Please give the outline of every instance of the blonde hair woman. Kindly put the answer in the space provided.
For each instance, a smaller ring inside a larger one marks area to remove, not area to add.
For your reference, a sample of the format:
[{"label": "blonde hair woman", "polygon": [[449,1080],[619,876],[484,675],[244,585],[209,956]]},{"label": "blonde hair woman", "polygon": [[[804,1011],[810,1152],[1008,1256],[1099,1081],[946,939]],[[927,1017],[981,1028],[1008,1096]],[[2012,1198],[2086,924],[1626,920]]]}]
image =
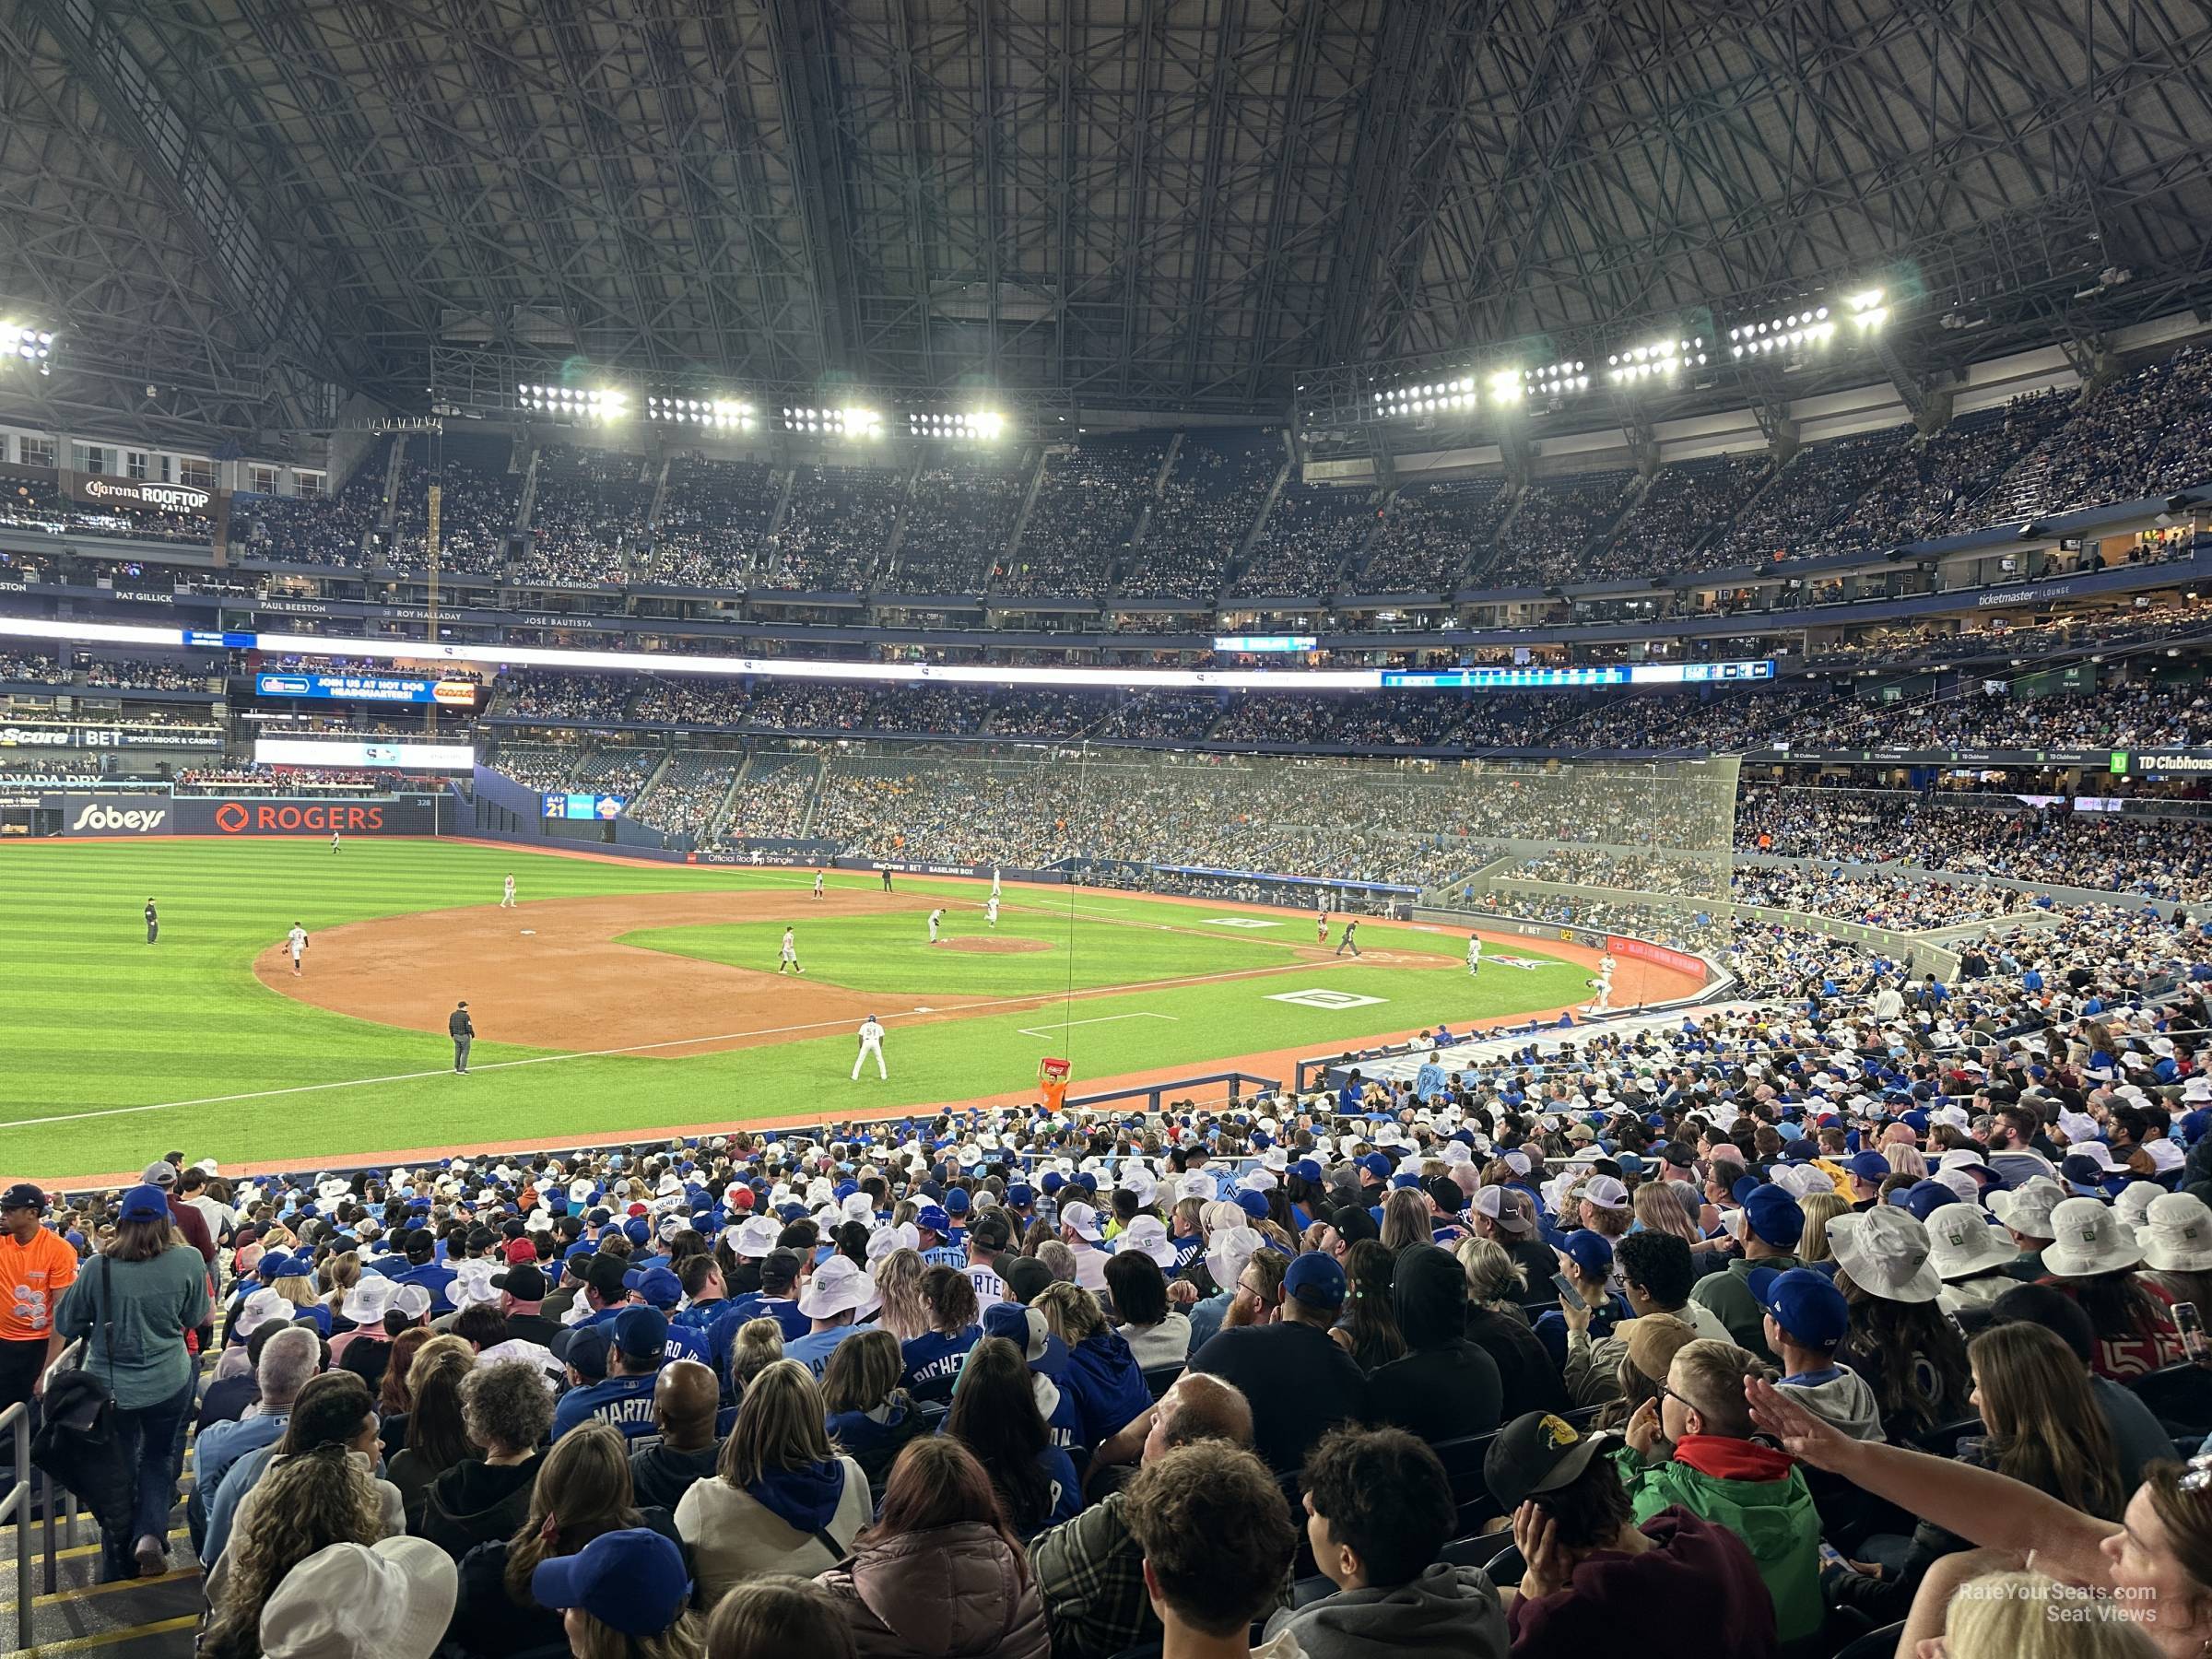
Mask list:
[{"label": "blonde hair woman", "polygon": [[877,1324],[902,1343],[927,1333],[931,1328],[929,1303],[923,1288],[926,1266],[917,1250],[902,1247],[885,1256],[875,1267],[875,1285],[882,1302]]},{"label": "blonde hair woman", "polygon": [[1634,1194],[1631,1208],[1634,1218],[1645,1230],[1676,1236],[1693,1246],[1704,1242],[1694,1212],[1687,1206],[1677,1183],[1652,1180],[1640,1186]]},{"label": "blonde hair woman", "polygon": [[1973,1579],[1959,1587],[1947,1609],[1942,1646],[1946,1659],[2155,1659],[2159,1651],[2141,1625],[2131,1621],[2124,1607],[2032,1571],[2006,1571]]},{"label": "blonde hair woman", "polygon": [[685,1493],[676,1511],[677,1529],[691,1551],[700,1603],[708,1606],[740,1581],[765,1572],[818,1572],[837,1563],[873,1515],[868,1479],[855,1460],[837,1454],[826,1433],[823,1396],[807,1367],[785,1359],[765,1368],[747,1388],[712,1478],[700,1478]]},{"label": "blonde hair woman", "polygon": [[223,1571],[212,1593],[209,1626],[197,1652],[208,1659],[260,1659],[260,1616],[265,1603],[295,1566],[324,1548],[337,1544],[372,1545],[386,1535],[382,1500],[374,1479],[342,1445],[326,1444],[274,1464],[255,1488],[255,1503],[227,1544]]},{"label": "blonde hair woman", "polygon": [[750,1319],[739,1326],[733,1340],[729,1362],[733,1392],[741,1398],[747,1386],[761,1371],[782,1359],[782,1328],[773,1317]]},{"label": "blonde hair woman", "polygon": [[328,1294],[322,1298],[322,1304],[334,1320],[341,1316],[341,1305],[347,1294],[359,1283],[362,1268],[358,1252],[347,1251],[331,1257],[321,1268],[321,1277],[330,1287]]},{"label": "blonde hair woman", "polygon": [[1434,1230],[1430,1201],[1425,1192],[1413,1188],[1403,1188],[1392,1192],[1383,1203],[1380,1235],[1382,1245],[1394,1254],[1410,1244],[1432,1242]]},{"label": "blonde hair woman", "polygon": [[1796,1253],[1800,1262],[1806,1265],[1834,1260],[1827,1231],[1829,1222],[1837,1216],[1850,1213],[1850,1202],[1841,1194],[1831,1191],[1810,1194],[1799,1201],[1804,1221]]}]

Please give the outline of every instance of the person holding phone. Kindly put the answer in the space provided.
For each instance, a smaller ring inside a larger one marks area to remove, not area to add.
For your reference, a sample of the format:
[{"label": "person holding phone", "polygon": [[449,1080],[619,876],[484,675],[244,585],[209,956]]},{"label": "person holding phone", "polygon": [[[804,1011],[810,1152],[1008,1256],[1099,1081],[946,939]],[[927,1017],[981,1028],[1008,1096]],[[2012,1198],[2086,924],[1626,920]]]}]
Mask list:
[{"label": "person holding phone", "polygon": [[1586,1344],[1612,1337],[1617,1325],[1633,1317],[1632,1311],[1607,1285],[1615,1259],[1612,1242],[1593,1230],[1583,1229],[1567,1235],[1557,1253],[1559,1267],[1550,1279],[1559,1295],[1558,1306],[1536,1316],[1533,1326],[1555,1365],[1565,1371],[1571,1350],[1578,1339]]}]

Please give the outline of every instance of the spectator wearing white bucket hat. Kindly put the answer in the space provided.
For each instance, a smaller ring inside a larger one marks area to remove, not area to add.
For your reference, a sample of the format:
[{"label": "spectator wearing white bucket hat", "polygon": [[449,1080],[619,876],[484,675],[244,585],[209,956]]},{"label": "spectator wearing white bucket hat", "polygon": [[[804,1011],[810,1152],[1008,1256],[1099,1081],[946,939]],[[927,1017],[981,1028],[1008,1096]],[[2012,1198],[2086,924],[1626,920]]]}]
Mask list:
[{"label": "spectator wearing white bucket hat", "polygon": [[348,1543],[329,1546],[291,1568],[264,1604],[258,1625],[263,1659],[429,1659],[443,1640],[457,1596],[457,1569],[441,1548],[422,1539],[404,1537],[386,1538],[371,1546]]},{"label": "spectator wearing white bucket hat", "polygon": [[2031,1283],[2043,1276],[2042,1253],[2055,1235],[2051,1224],[2052,1211],[2067,1197],[2065,1188],[2053,1177],[2035,1176],[2011,1190],[1990,1194],[1989,1210],[2008,1231],[2017,1253],[2009,1271],[2014,1278]]},{"label": "spectator wearing white bucket hat", "polygon": [[1061,1236],[1075,1256],[1077,1284],[1096,1295],[1106,1289],[1105,1267],[1111,1253],[1100,1248],[1104,1239],[1102,1222],[1094,1206],[1077,1201],[1064,1206],[1060,1212]]},{"label": "spectator wearing white bucket hat", "polygon": [[2180,1360],[2183,1354],[2164,1296],[2135,1273],[2143,1253],[2115,1210],[2099,1199],[2075,1196],[2054,1206],[2051,1218],[2055,1239],[2042,1253],[2048,1283],[2071,1296],[2089,1317],[2095,1335],[2091,1364],[2097,1374],[2123,1382]]},{"label": "spectator wearing white bucket hat", "polygon": [[880,1300],[867,1273],[846,1257],[834,1254],[816,1267],[798,1297],[798,1310],[813,1323],[810,1333],[786,1343],[784,1356],[804,1365],[818,1379],[837,1345],[861,1330],[855,1320],[876,1310]]},{"label": "spectator wearing white bucket hat", "polygon": [[2192,1302],[2203,1317],[2212,1311],[2212,1207],[2192,1194],[2171,1193],[2157,1194],[2149,1203],[2136,1235],[2143,1253],[2144,1271],[2141,1277],[2171,1302]]},{"label": "spectator wearing white bucket hat", "polygon": [[1866,1212],[1839,1216],[1829,1221],[1829,1237],[1839,1269],[1836,1281],[1852,1311],[1851,1329],[1835,1359],[1860,1373],[1873,1388],[1886,1431],[1900,1440],[1970,1416],[1971,1382],[1964,1338],[1955,1320],[1937,1304],[1943,1284],[1934,1265],[1928,1228],[1902,1207],[1885,1204]]},{"label": "spectator wearing white bucket hat", "polygon": [[1997,1298],[2018,1283],[2008,1271],[2016,1256],[2004,1232],[1992,1227],[1977,1206],[1956,1204],[1938,1206],[1924,1223],[1929,1236],[1930,1262],[1942,1282],[1937,1300],[1940,1307],[1971,1330],[1986,1322],[1988,1310]]}]

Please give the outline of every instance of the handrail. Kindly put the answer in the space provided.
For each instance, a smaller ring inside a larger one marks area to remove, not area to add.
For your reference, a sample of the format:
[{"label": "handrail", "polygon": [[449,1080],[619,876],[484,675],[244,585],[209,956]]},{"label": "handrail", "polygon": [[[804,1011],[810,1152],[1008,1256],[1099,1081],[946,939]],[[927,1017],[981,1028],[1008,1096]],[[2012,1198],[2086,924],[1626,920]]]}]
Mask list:
[{"label": "handrail", "polygon": [[[16,1648],[31,1648],[34,1604],[32,1532],[31,1401],[20,1401],[0,1412],[0,1430],[13,1434],[14,1479],[0,1502],[0,1525],[12,1524],[15,1530]],[[42,1530],[44,1592],[52,1594],[57,1586],[56,1543],[54,1533],[55,1486],[51,1477],[43,1476],[43,1502],[38,1504]],[[40,1375],[38,1392],[41,1398],[55,1372],[76,1362],[83,1348],[81,1340],[64,1348]],[[63,1541],[72,1543],[75,1526],[75,1494],[65,1494],[71,1512]]]}]

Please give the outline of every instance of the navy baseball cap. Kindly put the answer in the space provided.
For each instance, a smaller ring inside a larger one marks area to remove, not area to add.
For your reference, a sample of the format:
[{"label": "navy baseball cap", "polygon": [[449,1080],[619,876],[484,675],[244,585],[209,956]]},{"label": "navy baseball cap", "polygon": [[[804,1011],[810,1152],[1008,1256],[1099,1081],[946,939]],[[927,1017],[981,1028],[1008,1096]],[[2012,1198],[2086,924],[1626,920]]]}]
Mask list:
[{"label": "navy baseball cap", "polygon": [[948,1217],[965,1215],[971,1211],[971,1201],[966,1189],[955,1187],[946,1194],[943,1206]]},{"label": "navy baseball cap", "polygon": [[559,1356],[587,1382],[602,1381],[606,1377],[611,1343],[608,1321],[578,1327],[568,1333],[565,1348]]},{"label": "navy baseball cap", "polygon": [[628,1359],[658,1359],[664,1356],[669,1326],[665,1315],[657,1308],[646,1305],[627,1307],[611,1321],[605,1322],[611,1329],[615,1348]]},{"label": "navy baseball cap", "polygon": [[1380,1182],[1388,1181],[1393,1173],[1393,1164],[1386,1156],[1379,1152],[1371,1152],[1359,1160],[1359,1168]]},{"label": "navy baseball cap", "polygon": [[1857,1154],[1848,1161],[1848,1171],[1854,1178],[1877,1184],[1892,1172],[1888,1160],[1883,1154],[1874,1151],[1865,1151]]},{"label": "navy baseball cap", "polygon": [[1046,1171],[1041,1181],[1041,1189],[1048,1196],[1057,1194],[1066,1183],[1066,1180],[1057,1170]]},{"label": "navy baseball cap", "polygon": [[1825,1350],[1834,1348],[1850,1330],[1850,1309],[1842,1292],[1823,1274],[1805,1267],[1784,1271],[1762,1267],[1750,1270],[1747,1285],[1756,1300],[1784,1331],[1806,1347]]},{"label": "navy baseball cap", "polygon": [[1925,1222],[1935,1210],[1947,1204],[1962,1202],[1959,1194],[1946,1183],[1930,1178],[1920,1180],[1893,1197],[1893,1201],[1917,1219]]},{"label": "navy baseball cap", "polygon": [[1283,1283],[1284,1293],[1311,1307],[1328,1311],[1341,1308],[1346,1299],[1347,1287],[1344,1270],[1332,1255],[1319,1252],[1311,1252],[1297,1257],[1288,1269]]},{"label": "navy baseball cap", "polygon": [[1316,1160],[1310,1159],[1300,1159],[1288,1165],[1289,1172],[1297,1175],[1311,1184],[1320,1184],[1324,1177],[1322,1167]]},{"label": "navy baseball cap", "polygon": [[1605,1236],[1585,1227],[1568,1234],[1560,1247],[1561,1253],[1572,1262],[1583,1278],[1600,1277],[1609,1273],[1614,1260],[1614,1247]]},{"label": "navy baseball cap", "polygon": [[915,1217],[916,1227],[942,1236],[951,1231],[951,1222],[945,1210],[935,1204],[921,1206]]},{"label": "navy baseball cap", "polygon": [[541,1561],[532,1573],[529,1590],[539,1605],[550,1609],[579,1608],[624,1634],[641,1639],[662,1636],[682,1615],[693,1591],[679,1546],[665,1535],[641,1526],[602,1534],[575,1553]]},{"label": "navy baseball cap", "polygon": [[1009,1206],[1018,1208],[1032,1206],[1036,1195],[1027,1183],[1015,1183],[1006,1188],[1006,1202]]},{"label": "navy baseball cap", "polygon": [[1265,1193],[1243,1188],[1238,1192],[1234,1201],[1246,1215],[1255,1219],[1265,1219],[1270,1212]]},{"label": "navy baseball cap", "polygon": [[623,1277],[624,1288],[643,1297],[646,1302],[664,1311],[677,1307],[682,1299],[681,1284],[676,1274],[666,1267],[655,1266],[650,1268],[628,1270]]}]

